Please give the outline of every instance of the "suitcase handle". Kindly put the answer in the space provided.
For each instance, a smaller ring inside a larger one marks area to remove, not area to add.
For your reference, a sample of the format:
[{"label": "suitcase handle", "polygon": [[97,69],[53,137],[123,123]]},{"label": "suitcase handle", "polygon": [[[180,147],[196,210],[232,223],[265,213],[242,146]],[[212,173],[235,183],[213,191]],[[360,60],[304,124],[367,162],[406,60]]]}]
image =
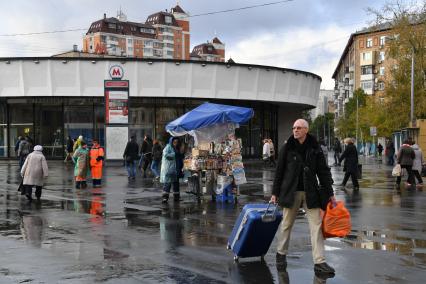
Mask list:
[{"label": "suitcase handle", "polygon": [[276,213],[278,206],[275,205],[275,209],[272,211],[272,214],[268,214],[269,210],[270,207],[272,203],[270,202],[269,201],[268,206],[264,214],[263,214],[261,218],[263,222],[274,222],[276,218]]}]

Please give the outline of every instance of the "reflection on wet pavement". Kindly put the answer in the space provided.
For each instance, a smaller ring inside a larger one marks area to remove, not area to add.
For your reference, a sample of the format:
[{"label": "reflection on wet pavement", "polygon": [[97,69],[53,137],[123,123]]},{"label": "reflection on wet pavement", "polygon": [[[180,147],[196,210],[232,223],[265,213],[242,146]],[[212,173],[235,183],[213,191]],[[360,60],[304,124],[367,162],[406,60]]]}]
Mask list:
[{"label": "reflection on wet pavement", "polygon": [[[347,238],[326,240],[327,261],[337,269],[335,278],[325,279],[313,273],[309,232],[304,212],[300,211],[292,234],[288,271],[279,271],[275,266],[275,242],[271,247],[264,263],[256,259],[241,260],[239,264],[232,261],[232,253],[226,250],[228,236],[242,207],[248,202],[267,202],[272,189],[274,170],[255,163],[247,163],[248,184],[241,186],[238,204],[214,202],[207,198],[198,203],[192,195],[183,195],[183,202],[177,203],[161,204],[161,189],[150,180],[139,177],[135,182],[128,182],[123,168],[111,166],[105,169],[104,188],[80,190],[73,189],[72,178],[72,168],[57,162],[48,162],[54,165],[40,203],[29,204],[17,194],[18,174],[15,162],[0,162],[0,240],[7,248],[4,253],[21,265],[13,266],[7,257],[0,257],[0,280],[2,275],[12,282],[35,279],[49,283],[72,281],[118,283],[365,283],[419,283],[421,271],[426,268],[426,229],[424,221],[426,216],[426,194],[422,191],[394,190],[390,167],[381,165],[370,159],[363,161],[364,179],[360,181],[361,192],[354,192],[350,185],[346,188],[335,187],[336,198],[344,201],[352,216],[353,231]],[[33,270],[28,255],[36,257],[53,272],[47,274]],[[344,176],[340,167],[332,167],[334,183],[339,184]]]}]

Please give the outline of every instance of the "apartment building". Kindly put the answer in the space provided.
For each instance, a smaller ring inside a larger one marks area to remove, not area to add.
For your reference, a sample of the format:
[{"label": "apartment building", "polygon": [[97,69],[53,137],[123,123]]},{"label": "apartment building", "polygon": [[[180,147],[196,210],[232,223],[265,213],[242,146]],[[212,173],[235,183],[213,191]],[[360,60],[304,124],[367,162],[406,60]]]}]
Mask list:
[{"label": "apartment building", "polygon": [[190,56],[191,60],[209,61],[214,62],[224,62],[225,60],[225,44],[220,41],[216,36],[212,41],[207,41],[207,43],[205,43],[195,46],[192,51]]},{"label": "apartment building", "polygon": [[145,23],[130,22],[122,11],[119,11],[116,18],[112,17],[107,18],[105,13],[103,19],[93,22],[83,39],[83,51],[92,54],[105,54],[119,56],[146,58],[155,58],[176,59],[189,60],[190,56],[190,34],[188,14],[177,4],[170,12],[164,11],[158,12],[149,16]]},{"label": "apartment building", "polygon": [[379,98],[383,97],[386,83],[391,81],[390,74],[390,70],[395,65],[395,61],[389,58],[387,54],[386,43],[390,38],[394,36],[389,24],[384,24],[377,26],[364,29],[351,35],[334,72],[332,77],[335,81],[334,97],[335,107],[335,118],[343,116],[345,109],[345,105],[352,96],[355,89],[362,88],[367,95],[375,96]]}]

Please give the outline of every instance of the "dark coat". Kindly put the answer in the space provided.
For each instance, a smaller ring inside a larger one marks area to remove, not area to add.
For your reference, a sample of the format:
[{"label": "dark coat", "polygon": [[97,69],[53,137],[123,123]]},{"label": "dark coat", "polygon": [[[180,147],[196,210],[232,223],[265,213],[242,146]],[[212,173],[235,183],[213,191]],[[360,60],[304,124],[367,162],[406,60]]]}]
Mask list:
[{"label": "dark coat", "polygon": [[[302,157],[296,150],[296,143],[300,143],[292,135],[284,145],[280,148],[278,159],[272,194],[278,197],[278,204],[283,207],[290,208],[293,206],[301,171],[303,171],[304,185],[304,189],[306,196],[306,203],[308,208],[321,208],[320,194],[320,190],[324,192],[323,196],[329,197],[334,195],[332,186],[333,182],[330,169],[327,165],[319,144],[313,136],[307,134],[306,140],[307,146],[306,153],[306,157]],[[318,185],[318,179],[321,186]]]},{"label": "dark coat", "polygon": [[415,157],[415,153],[411,146],[406,144],[403,144],[401,147],[397,156],[397,160],[400,165],[408,166],[412,166]]},{"label": "dark coat", "polygon": [[161,161],[162,157],[162,150],[163,150],[160,144],[158,143],[156,144],[154,144],[152,148],[152,157],[154,161]]},{"label": "dark coat", "polygon": [[339,159],[339,165],[344,159],[344,169],[346,172],[354,174],[354,175],[358,173],[358,152],[355,145],[351,144],[348,144],[345,150]]},{"label": "dark coat", "polygon": [[138,160],[139,146],[136,141],[132,140],[127,143],[123,156],[126,160],[127,157],[130,157],[131,160]]}]

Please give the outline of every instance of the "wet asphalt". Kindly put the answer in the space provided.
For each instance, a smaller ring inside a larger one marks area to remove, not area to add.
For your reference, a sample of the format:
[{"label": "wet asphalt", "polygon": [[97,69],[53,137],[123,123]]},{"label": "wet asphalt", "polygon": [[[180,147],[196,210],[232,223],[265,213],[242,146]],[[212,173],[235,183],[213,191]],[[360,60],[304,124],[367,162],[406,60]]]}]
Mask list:
[{"label": "wet asphalt", "polygon": [[161,185],[153,183],[151,178],[143,179],[140,174],[135,181],[128,181],[125,169],[118,164],[110,164],[105,169],[103,188],[78,190],[73,188],[72,166],[59,161],[49,161],[50,175],[43,191],[42,201],[29,204],[17,191],[19,180],[17,161],[0,161],[0,283],[425,283],[426,271],[426,192],[421,190],[395,189],[390,167],[383,164],[372,158],[364,158],[363,162],[363,178],[360,182],[360,192],[353,192],[350,180],[346,190],[336,185],[341,182],[343,173],[341,167],[332,167],[336,198],[344,201],[352,216],[352,233],[344,239],[326,239],[326,261],[336,269],[336,276],[328,279],[314,275],[307,219],[300,213],[292,232],[287,271],[280,271],[275,265],[275,240],[262,263],[259,258],[240,259],[239,263],[234,263],[232,253],[226,249],[227,240],[236,219],[243,206],[248,203],[266,202],[270,196],[274,171],[257,162],[246,163],[248,184],[241,186],[237,204],[214,202],[207,196],[198,203],[193,195],[183,193],[181,203],[161,204]]}]

